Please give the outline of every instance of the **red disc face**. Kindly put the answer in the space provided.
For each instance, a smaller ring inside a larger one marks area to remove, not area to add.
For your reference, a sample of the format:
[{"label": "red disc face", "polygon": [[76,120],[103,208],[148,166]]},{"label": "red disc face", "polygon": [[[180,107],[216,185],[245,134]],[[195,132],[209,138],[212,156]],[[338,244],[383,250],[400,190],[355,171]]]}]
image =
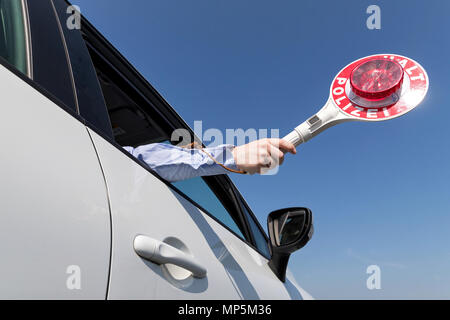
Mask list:
[{"label": "red disc face", "polygon": [[383,99],[396,92],[401,88],[403,77],[403,70],[400,64],[390,59],[383,59],[375,58],[358,65],[351,73],[350,78],[351,88],[357,95],[367,99]]},{"label": "red disc face", "polygon": [[[424,98],[428,89],[429,83],[428,77],[425,71],[418,63],[411,59],[398,55],[387,54],[385,55],[376,55],[363,58],[356,61],[348,65],[338,73],[331,86],[331,98],[336,106],[344,113],[354,118],[371,121],[377,121],[390,119],[401,115],[409,111],[418,105]],[[355,99],[350,100],[349,96],[357,96],[366,101],[370,101],[370,106],[363,106],[354,103]],[[398,97],[387,104],[385,103],[394,96]],[[382,100],[384,104],[378,103]]]}]

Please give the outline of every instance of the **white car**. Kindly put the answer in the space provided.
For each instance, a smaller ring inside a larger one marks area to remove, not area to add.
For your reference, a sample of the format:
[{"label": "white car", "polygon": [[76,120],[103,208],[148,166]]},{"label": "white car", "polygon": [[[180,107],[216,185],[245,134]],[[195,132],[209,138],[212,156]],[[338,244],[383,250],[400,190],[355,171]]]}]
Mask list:
[{"label": "white car", "polygon": [[296,282],[289,271],[285,277],[289,254],[306,244],[312,234],[312,212],[305,208],[290,208],[271,213],[268,220],[270,238],[266,235],[240,193],[226,175],[192,179],[172,184],[161,178],[145,164],[124,150],[122,146],[135,146],[156,142],[169,142],[171,134],[177,128],[191,129],[155,90],[99,32],[83,18],[80,28],[70,28],[68,21],[72,13],[65,0],[0,0],[0,58],[1,110],[0,221],[0,298],[18,299],[303,299],[312,298]]}]

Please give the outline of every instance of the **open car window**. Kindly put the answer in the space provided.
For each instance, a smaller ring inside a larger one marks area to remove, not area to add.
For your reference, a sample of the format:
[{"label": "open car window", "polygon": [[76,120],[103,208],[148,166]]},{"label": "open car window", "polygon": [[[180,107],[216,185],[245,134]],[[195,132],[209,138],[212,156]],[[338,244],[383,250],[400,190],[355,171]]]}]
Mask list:
[{"label": "open car window", "polygon": [[146,144],[169,141],[169,135],[164,132],[169,129],[164,124],[164,120],[153,108],[133,87],[116,68],[108,64],[104,57],[88,42],[88,47],[94,66],[107,109],[111,125],[114,140],[121,146],[130,146],[135,147]]},{"label": "open car window", "polygon": [[[84,39],[95,70],[107,110],[113,136],[114,143],[123,147],[135,147],[155,143],[171,143],[170,138],[174,130],[180,128],[190,129],[183,123],[178,123],[178,128],[174,122],[178,119],[168,119],[155,104],[151,97],[145,95],[122,70],[108,58],[107,54],[97,41],[89,32],[85,30]],[[229,182],[220,180],[219,176],[200,177],[171,184],[177,191],[237,236],[250,242],[251,238],[248,234],[248,228],[242,214],[241,209],[232,192]]]}]

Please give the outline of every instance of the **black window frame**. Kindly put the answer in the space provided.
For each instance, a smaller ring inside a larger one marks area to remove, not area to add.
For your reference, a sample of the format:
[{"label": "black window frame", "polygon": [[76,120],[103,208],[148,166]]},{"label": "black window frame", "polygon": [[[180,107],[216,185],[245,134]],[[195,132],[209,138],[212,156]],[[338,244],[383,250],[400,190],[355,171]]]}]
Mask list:
[{"label": "black window frame", "polygon": [[31,61],[32,70],[31,75],[34,83],[63,103],[65,109],[69,108],[73,112],[78,113],[78,105],[76,99],[74,83],[66,45],[62,33],[60,22],[54,10],[52,0],[42,0],[38,1],[30,0],[26,0],[26,9],[29,28],[31,47]]},{"label": "black window frame", "polygon": [[[51,51],[54,55],[56,50],[59,61],[66,61],[62,64],[67,68],[57,68],[52,74],[53,78],[58,79],[59,74],[66,78],[67,76],[70,82],[65,84],[71,88],[68,96],[75,100],[72,89],[73,80],[69,71],[69,67],[67,55],[65,50],[60,50],[63,45],[63,39],[58,29],[57,25],[53,23],[53,31],[49,38],[49,42],[41,43],[34,38],[36,33],[33,29],[32,24],[39,25],[46,31],[52,28],[49,23],[48,18],[55,23],[59,22],[58,21],[50,4],[49,0],[44,0],[47,5],[39,6],[29,6],[29,2],[34,0],[24,0],[24,19],[26,19],[28,38],[28,53],[30,61],[29,64],[30,69],[28,73],[24,74],[8,61],[0,56],[0,64],[12,73],[58,106],[67,113],[85,125],[84,119],[78,113],[75,105],[69,105],[61,99],[61,93],[58,86],[53,86],[56,80],[52,80],[50,84],[41,83],[36,75],[36,70],[52,70],[51,66],[55,65],[50,56],[37,61],[36,52]],[[45,48],[44,44],[50,44],[50,46]]]},{"label": "black window frame", "polygon": [[[110,66],[114,68],[147,103],[159,115],[172,131],[179,128],[183,128],[189,131],[193,140],[199,141],[192,130],[167,102],[153,87],[128,61],[84,16],[81,16],[81,31],[91,52],[93,50],[104,58]],[[239,227],[244,235],[244,239],[232,230],[207,210],[169,182],[165,180],[161,177],[146,164],[133,156],[117,143],[111,135],[105,132],[93,123],[84,118],[82,114],[80,115],[84,120],[85,125],[98,134],[118,149],[124,154],[156,177],[162,182],[196,207],[202,211],[230,232],[243,241],[265,258],[270,259],[267,255],[259,250],[257,246],[246,215],[237,198],[240,197],[241,202],[246,204],[245,200],[227,175],[211,176],[202,178],[206,183],[217,196],[217,192],[228,192],[229,205],[235,208],[240,221]],[[266,239],[268,239],[266,234],[253,214],[247,204],[247,210],[252,216],[257,225]],[[212,180],[221,187],[212,187]]]},{"label": "black window frame", "polygon": [[75,94],[78,112],[88,122],[93,123],[107,135],[113,136],[106,106],[100,87],[96,73],[85,42],[81,32],[76,29],[69,29],[66,25],[67,20],[70,16],[67,13],[67,9],[70,4],[64,0],[50,0],[52,4],[55,14],[59,20],[59,24],[61,27],[61,33],[63,37],[63,41],[67,50],[67,56],[70,63],[70,68],[73,79],[73,83]]}]

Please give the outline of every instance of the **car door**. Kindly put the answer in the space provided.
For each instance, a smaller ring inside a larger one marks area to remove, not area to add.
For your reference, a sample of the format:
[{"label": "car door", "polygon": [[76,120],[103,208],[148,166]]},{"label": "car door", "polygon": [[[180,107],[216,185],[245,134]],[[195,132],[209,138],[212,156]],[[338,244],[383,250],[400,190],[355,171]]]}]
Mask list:
[{"label": "car door", "polygon": [[[93,131],[90,131],[105,174],[111,204],[113,243],[109,293],[108,299],[212,299],[217,298],[234,299],[241,298],[234,286],[241,286],[244,292],[254,292],[252,284],[246,278],[232,251],[236,250],[232,244],[235,236],[223,227],[215,226],[217,222],[128,156]],[[141,258],[134,250],[134,240],[139,235],[166,243],[182,251],[207,271],[206,277],[196,278],[173,265],[159,265]]]},{"label": "car door", "polygon": [[[161,180],[95,132],[91,132],[106,177],[111,205],[113,233],[113,254],[109,298],[114,299],[132,298],[141,299],[151,298],[166,299],[299,299],[307,296],[290,275],[285,283],[281,282],[268,266],[268,252],[261,252],[247,241],[242,230],[207,183],[201,177],[175,183],[175,188]],[[205,278],[196,278],[190,272],[171,265],[153,263],[138,256],[133,245],[137,235],[164,242],[193,257],[194,261],[206,269],[207,273]]]},{"label": "car door", "polygon": [[[58,22],[48,1],[40,1],[39,6],[33,0],[29,7],[26,1],[0,0],[0,65],[1,117],[0,136],[2,151],[0,170],[0,201],[1,205],[0,224],[0,251],[2,255],[0,267],[0,299],[105,299],[107,290],[110,256],[110,219],[108,201],[105,183],[94,147],[82,119],[77,115],[66,57],[58,28]],[[48,44],[46,59],[42,59],[42,46]],[[35,43],[44,33],[47,40]],[[54,58],[49,65],[47,58]],[[64,80],[68,80],[68,91]],[[37,37],[31,40],[30,35]]]}]

